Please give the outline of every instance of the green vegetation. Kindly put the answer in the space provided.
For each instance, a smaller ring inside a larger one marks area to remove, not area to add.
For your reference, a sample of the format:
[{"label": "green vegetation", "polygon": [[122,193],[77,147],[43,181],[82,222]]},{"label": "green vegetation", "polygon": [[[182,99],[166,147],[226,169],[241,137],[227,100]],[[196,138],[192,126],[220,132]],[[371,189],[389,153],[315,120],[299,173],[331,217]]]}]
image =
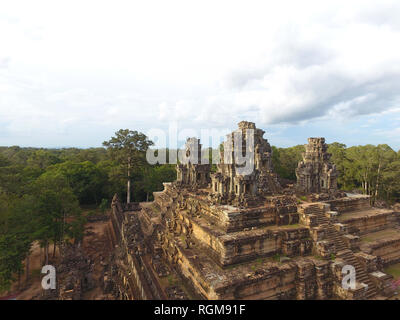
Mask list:
[{"label": "green vegetation", "polygon": [[395,264],[385,269],[384,272],[393,276],[395,280],[399,279],[400,277],[400,264]]},{"label": "green vegetation", "polygon": [[[25,269],[29,275],[29,255],[33,241],[38,241],[43,249],[46,263],[55,255],[56,247],[61,245],[64,241],[77,242],[81,241],[86,221],[85,216],[90,214],[87,209],[84,215],[82,208],[91,208],[104,213],[109,207],[113,194],[118,193],[121,198],[127,197],[127,179],[133,185],[133,201],[151,200],[153,191],[163,190],[162,182],[174,181],[176,174],[174,165],[148,165],[145,159],[145,152],[152,143],[142,134],[136,131],[120,130],[111,140],[105,143],[106,148],[79,149],[75,148],[55,149],[46,149],[11,147],[0,147],[0,293],[8,290],[13,282],[19,279]],[[49,253],[51,245],[53,252]]]},{"label": "green vegetation", "polygon": [[[339,188],[343,190],[350,191],[356,190],[364,194],[370,195],[373,203],[377,200],[383,200],[391,202],[400,201],[400,151],[396,152],[387,145],[383,144],[377,146],[371,145],[347,147],[343,144],[335,142],[328,146],[328,152],[332,154],[331,161],[335,163],[339,174],[338,183]],[[273,164],[276,172],[283,178],[295,181],[296,179],[295,170],[299,161],[302,159],[303,145],[300,145],[288,148],[279,148],[273,147]],[[300,198],[302,201],[307,199]]]},{"label": "green vegetation", "polygon": [[171,274],[167,276],[168,284],[169,286],[176,285],[179,281],[176,277],[176,276]]},{"label": "green vegetation", "polygon": [[397,153],[386,144],[375,146],[371,145],[361,146],[356,146],[348,148],[343,144],[335,143],[329,145],[328,151],[332,154],[332,160],[336,165],[339,173],[338,184],[341,189],[350,191],[355,189],[365,194],[371,195],[373,204],[377,200],[385,200],[391,202],[400,201],[400,152]]},{"label": "green vegetation", "polygon": [[[127,181],[127,203],[130,203],[131,195],[131,185],[132,175],[136,171],[134,169],[143,171],[145,178],[144,180],[146,187],[149,183],[147,178],[149,166],[146,161],[146,150],[154,143],[148,139],[144,134],[136,131],[124,130],[122,129],[115,133],[115,137],[113,137],[108,141],[104,141],[103,145],[107,147],[112,159],[116,160]],[[146,191],[148,200],[148,192],[146,189]]]},{"label": "green vegetation", "polygon": [[387,230],[383,230],[371,233],[365,236],[361,236],[361,241],[365,243],[373,242],[380,239],[384,238],[388,238],[393,236],[397,236],[398,234],[398,230],[396,229],[385,229]]},{"label": "green vegetation", "polygon": [[273,153],[272,160],[274,167],[275,172],[282,178],[295,181],[296,180],[295,169],[297,168],[298,162],[302,160],[302,154],[305,150],[304,145],[297,145],[297,146],[286,148],[278,148],[274,146],[272,147]]},{"label": "green vegetation", "polygon": [[277,255],[276,253],[273,257],[273,260],[276,262],[280,262],[281,256],[281,255],[277,253]]}]

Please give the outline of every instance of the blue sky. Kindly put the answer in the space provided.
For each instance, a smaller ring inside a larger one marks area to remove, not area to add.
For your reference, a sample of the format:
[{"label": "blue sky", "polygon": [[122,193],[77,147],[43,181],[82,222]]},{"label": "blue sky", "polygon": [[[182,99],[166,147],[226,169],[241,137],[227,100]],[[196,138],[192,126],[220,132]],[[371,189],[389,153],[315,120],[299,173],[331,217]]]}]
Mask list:
[{"label": "blue sky", "polygon": [[122,127],[147,133],[152,128],[166,129],[170,123],[178,123],[180,129],[234,129],[240,120],[252,121],[266,131],[265,137],[274,145],[285,147],[305,143],[309,136],[325,136],[328,142],[336,141],[351,145],[387,143],[396,150],[400,148],[400,3],[396,1],[283,1],[276,2],[256,1],[111,1],[15,1],[2,1],[0,9],[0,145],[14,145],[40,147],[97,147]]}]

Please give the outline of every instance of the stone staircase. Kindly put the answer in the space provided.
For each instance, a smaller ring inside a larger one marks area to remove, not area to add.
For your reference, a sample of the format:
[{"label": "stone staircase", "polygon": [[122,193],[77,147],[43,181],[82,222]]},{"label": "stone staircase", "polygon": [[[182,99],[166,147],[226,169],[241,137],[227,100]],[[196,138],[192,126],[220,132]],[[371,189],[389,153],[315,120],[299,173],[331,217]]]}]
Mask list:
[{"label": "stone staircase", "polygon": [[332,224],[328,224],[327,227],[327,237],[326,239],[334,243],[335,247],[335,253],[337,253],[340,251],[348,249],[346,243],[343,241],[341,233],[338,231],[336,229]]},{"label": "stone staircase", "polygon": [[308,215],[315,215],[317,219],[317,224],[320,225],[324,225],[329,223],[329,218],[325,216],[325,212],[323,207],[321,207],[321,204],[315,203],[311,204],[306,205],[308,206],[302,207],[303,212],[307,214]]},{"label": "stone staircase", "polygon": [[306,210],[308,214],[312,214],[316,216],[316,220],[319,227],[323,227],[328,232],[325,239],[335,244],[335,253],[339,252],[339,251],[347,249],[347,244],[343,241],[341,233],[337,230],[330,220],[325,214],[324,208],[317,204],[313,204],[308,206]]},{"label": "stone staircase", "polygon": [[334,250],[336,258],[342,259],[346,264],[354,266],[356,273],[356,282],[361,283],[368,285],[366,294],[365,295],[365,299],[371,299],[377,295],[377,290],[375,286],[371,280],[361,264],[357,259],[353,252],[348,248],[343,238],[342,233],[335,228],[335,226],[328,216],[326,216],[324,207],[320,204],[314,203],[302,208],[306,214],[311,214],[315,216],[318,226],[326,230],[324,240],[326,240],[333,244],[334,244]]},{"label": "stone staircase", "polygon": [[356,282],[361,283],[368,285],[367,292],[366,291],[365,299],[370,299],[376,296],[377,295],[377,291],[375,286],[364,269],[361,264],[351,250],[347,249],[346,249],[337,253],[337,258],[341,259],[347,264],[354,266],[354,267],[356,271]]}]

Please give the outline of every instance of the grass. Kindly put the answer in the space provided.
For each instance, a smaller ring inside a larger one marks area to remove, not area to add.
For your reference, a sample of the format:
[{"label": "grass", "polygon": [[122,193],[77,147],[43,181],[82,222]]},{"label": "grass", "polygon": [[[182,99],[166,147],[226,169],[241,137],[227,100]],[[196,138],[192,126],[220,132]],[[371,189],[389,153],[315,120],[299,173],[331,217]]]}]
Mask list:
[{"label": "grass", "polygon": [[167,277],[169,285],[174,285],[176,281],[176,279],[171,275],[170,275]]},{"label": "grass", "polygon": [[378,231],[368,235],[367,237],[361,237],[361,242],[366,243],[375,241],[380,239],[383,238],[397,235],[399,231],[391,229],[390,230],[386,230]]},{"label": "grass", "polygon": [[277,262],[280,262],[281,255],[280,254],[276,254],[273,256],[273,260]]},{"label": "grass", "polygon": [[395,280],[399,279],[400,277],[400,263],[390,266],[384,270],[384,272],[393,276]]},{"label": "grass", "polygon": [[305,226],[298,224],[289,224],[287,225],[282,225],[278,226],[278,228],[285,229],[300,228]]},{"label": "grass", "polygon": [[160,278],[160,282],[164,288],[169,286],[176,285],[179,281],[174,275],[170,274],[170,275],[163,277]]},{"label": "grass", "polygon": [[[254,268],[258,266],[262,266],[263,263],[268,262],[274,262],[278,261],[279,263],[279,257],[278,260],[275,260],[274,257],[260,257],[255,260],[254,260],[252,265],[251,268],[254,272]],[[239,267],[248,265],[250,263],[246,261],[246,262],[237,263],[235,264],[229,265],[221,269],[224,270],[233,270]]]},{"label": "grass", "polygon": [[265,259],[261,258],[257,258],[255,261],[255,264],[251,266],[252,271],[255,271],[257,267],[257,266],[261,266],[263,263]]}]

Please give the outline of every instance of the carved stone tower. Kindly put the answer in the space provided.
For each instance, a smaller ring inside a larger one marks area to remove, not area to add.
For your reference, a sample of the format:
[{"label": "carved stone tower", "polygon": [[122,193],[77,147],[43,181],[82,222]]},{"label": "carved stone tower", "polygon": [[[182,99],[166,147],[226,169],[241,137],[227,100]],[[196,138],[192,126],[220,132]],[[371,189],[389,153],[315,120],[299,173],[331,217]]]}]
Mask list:
[{"label": "carved stone tower", "polygon": [[327,151],[327,145],[324,138],[308,138],[308,142],[305,153],[303,153],[303,160],[298,165],[296,172],[298,190],[307,193],[321,193],[325,192],[328,193],[337,191],[337,175],[336,166],[330,162],[331,155]]},{"label": "carved stone tower", "polygon": [[[238,124],[238,129],[227,135],[227,139],[224,143],[221,152],[221,160],[216,173],[212,175],[212,190],[219,203],[224,203],[246,205],[250,205],[261,196],[275,192],[280,189],[277,177],[273,172],[272,167],[272,150],[270,145],[267,140],[263,138],[265,132],[261,129],[256,128],[255,124],[251,122],[243,121]],[[246,159],[246,164],[238,163],[238,154]],[[253,135],[253,141],[248,135]],[[251,139],[253,143],[250,143]]]},{"label": "carved stone tower", "polygon": [[204,160],[202,160],[202,146],[199,139],[195,138],[188,138],[185,145],[185,151],[183,156],[182,163],[177,164],[177,183],[183,185],[199,188],[207,187],[210,181],[210,164],[203,164]]}]

